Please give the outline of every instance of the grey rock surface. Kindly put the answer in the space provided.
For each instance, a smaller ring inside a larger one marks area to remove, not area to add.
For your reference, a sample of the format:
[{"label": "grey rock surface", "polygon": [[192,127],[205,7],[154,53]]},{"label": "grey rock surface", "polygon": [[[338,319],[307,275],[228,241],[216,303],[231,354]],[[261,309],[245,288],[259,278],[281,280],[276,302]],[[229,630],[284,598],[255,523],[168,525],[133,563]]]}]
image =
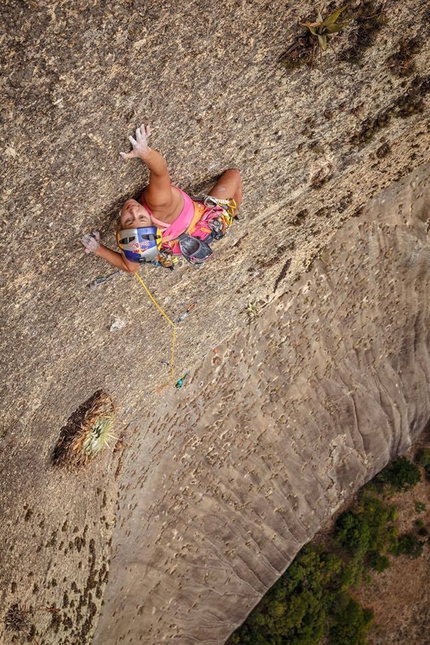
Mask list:
[{"label": "grey rock surface", "polygon": [[396,455],[407,450],[427,424],[430,416],[429,294],[430,280],[430,246],[428,236],[430,209],[429,164],[372,200],[361,217],[349,221],[332,239],[307,275],[295,285],[294,295],[285,294],[265,307],[254,322],[228,339],[196,369],[179,402],[170,397],[149,417],[151,432],[157,440],[147,454],[136,450],[119,497],[119,511],[109,583],[95,643],[117,643],[122,635],[134,642],[222,643],[290,563],[301,546],[306,543],[343,502]]},{"label": "grey rock surface", "polygon": [[[37,641],[65,645],[91,643],[104,597],[105,607],[94,642],[222,641],[337,505],[418,434],[428,415],[426,356],[427,294],[426,214],[416,206],[423,199],[429,145],[428,8],[424,0],[349,3],[352,14],[362,9],[383,18],[367,42],[354,19],[338,39],[337,58],[331,50],[313,65],[284,70],[277,59],[300,34],[299,20],[314,16],[314,3],[227,1],[221,8],[207,2],[71,1],[4,0],[1,5],[1,219],[2,235],[1,444],[1,578],[0,637],[7,645],[23,635],[7,629],[4,620],[13,604],[25,609],[27,630]],[[172,333],[134,278],[122,274],[92,289],[87,287],[113,271],[82,251],[80,236],[98,227],[113,247],[113,223],[122,199],[139,192],[148,177],[139,165],[119,160],[128,135],[144,119],[154,126],[153,142],[168,158],[173,182],[195,194],[209,187],[226,167],[237,164],[244,174],[245,198],[239,219],[202,272],[183,265],[171,273],[144,268],[141,275],[171,318],[178,320],[177,371],[190,373],[183,389],[164,388]],[[112,395],[117,408],[117,446],[83,471],[69,472],[52,468],[52,454],[61,429],[76,410],[100,388]],[[370,197],[420,166],[416,187],[409,179],[357,219]],[[405,38],[416,40],[405,69],[390,65]],[[415,197],[414,210],[408,211],[407,191]],[[110,330],[117,320],[128,321],[122,329]]]}]

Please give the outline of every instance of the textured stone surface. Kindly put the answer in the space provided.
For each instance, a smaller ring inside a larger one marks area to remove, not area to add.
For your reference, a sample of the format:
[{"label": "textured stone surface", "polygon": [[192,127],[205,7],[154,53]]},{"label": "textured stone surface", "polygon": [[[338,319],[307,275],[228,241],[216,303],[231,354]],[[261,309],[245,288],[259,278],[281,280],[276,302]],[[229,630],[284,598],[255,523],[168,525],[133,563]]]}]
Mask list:
[{"label": "textured stone surface", "polygon": [[[179,643],[200,633],[218,643],[243,616],[337,503],[409,441],[403,424],[416,416],[415,434],[428,411],[422,388],[427,379],[409,357],[411,338],[422,344],[427,315],[420,287],[395,287],[359,269],[348,238],[326,256],[323,247],[375,193],[428,159],[428,10],[424,1],[384,2],[387,21],[357,65],[340,57],[354,40],[353,22],[338,41],[339,59],[329,52],[314,66],[285,72],[276,61],[300,31],[297,20],[314,15],[313,3],[226,1],[221,9],[209,2],[65,1],[6,0],[1,6],[1,143],[3,191],[1,198],[3,277],[1,365],[2,538],[1,617],[14,602],[29,607],[59,607],[61,612],[39,610],[28,616],[38,640],[63,644],[90,642],[106,585],[111,533],[118,513],[115,564],[105,602],[117,618],[118,639],[156,643],[179,634]],[[214,261],[200,272],[183,265],[172,273],[144,268],[142,275],[172,318],[180,318],[191,303],[195,305],[178,329],[177,372],[191,371],[184,390],[161,390],[170,349],[170,331],[133,277],[120,276],[92,291],[86,285],[110,270],[81,251],[80,235],[95,226],[112,240],[112,222],[121,200],[142,188],[146,175],[137,164],[123,164],[118,156],[133,128],[146,118],[154,125],[154,144],[167,155],[174,182],[194,193],[209,185],[224,168],[235,163],[244,171],[245,197],[241,219],[217,247]],[[100,387],[112,394],[118,409],[117,435],[125,431],[124,447],[78,475],[54,470],[49,463],[53,447],[68,417]],[[378,343],[389,342],[401,383],[389,373],[371,408],[372,350],[334,377],[343,352],[362,342],[358,320],[368,315],[392,325],[391,331],[365,337],[378,356]],[[378,240],[406,249],[411,274],[400,263],[398,269],[413,286],[426,283],[425,268],[412,263],[422,255],[420,226],[392,227],[389,241],[382,229],[373,238],[368,223],[369,264],[379,252]],[[313,259],[331,266],[332,301],[356,282],[351,298],[318,322],[313,317],[329,282],[303,292]],[[176,543],[157,542],[168,507],[179,536],[197,501],[186,496],[200,496],[199,527],[184,543],[193,555],[175,558]],[[376,300],[361,311],[362,289],[370,279],[392,298],[385,309],[411,303],[411,315],[399,326],[397,309],[387,318]],[[386,63],[406,36],[422,38],[408,75],[399,78]],[[369,419],[379,413],[382,428],[361,439],[360,430],[336,429],[329,412],[354,428],[364,428],[360,395],[367,401]],[[315,398],[314,424],[326,432],[319,450],[299,434]],[[255,326],[249,327],[244,310],[253,299],[265,304]],[[276,457],[289,467],[281,484],[267,484]],[[323,464],[319,477],[301,474],[302,457]],[[136,584],[132,558],[145,559],[144,590]],[[284,443],[272,448],[275,424],[291,424]],[[247,475],[234,498],[231,480],[251,471],[254,458],[262,471]],[[369,389],[340,388],[338,380],[351,374]],[[231,543],[206,559],[205,539]],[[96,639],[107,639],[115,632],[105,613]],[[296,400],[293,413],[284,412],[277,389]],[[240,530],[229,521],[234,504],[244,507]],[[295,517],[297,524],[287,541],[274,535]],[[263,518],[247,520],[255,495]],[[218,444],[226,422],[234,422],[224,443]],[[0,622],[0,636],[7,644],[13,637]],[[228,538],[220,522],[241,539]],[[215,560],[219,573],[203,569]],[[186,566],[194,573],[192,583],[186,582]],[[226,598],[215,608],[216,591]],[[171,476],[179,485],[168,493]],[[206,592],[212,575],[215,592]],[[404,359],[412,373],[405,375]]]},{"label": "textured stone surface", "polygon": [[151,432],[157,439],[148,454],[136,450],[127,484],[121,485],[119,520],[114,538],[113,563],[102,617],[95,643],[113,643],[122,635],[135,642],[222,643],[304,545],[344,500],[381,469],[391,457],[406,450],[426,425],[430,416],[429,293],[430,286],[428,224],[430,201],[429,165],[373,200],[360,218],[352,220],[339,231],[294,291],[269,304],[253,324],[228,339],[198,367],[180,401],[174,405],[174,394],[150,418]]}]

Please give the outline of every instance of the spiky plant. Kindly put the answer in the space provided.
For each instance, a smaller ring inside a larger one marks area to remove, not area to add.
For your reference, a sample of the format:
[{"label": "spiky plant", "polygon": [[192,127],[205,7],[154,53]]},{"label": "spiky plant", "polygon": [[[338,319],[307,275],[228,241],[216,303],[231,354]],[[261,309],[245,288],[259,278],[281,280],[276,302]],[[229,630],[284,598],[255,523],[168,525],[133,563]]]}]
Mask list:
[{"label": "spiky plant", "polygon": [[21,607],[17,604],[14,604],[9,607],[4,620],[6,630],[11,631],[24,631],[28,630],[29,626],[28,621],[28,612]]},{"label": "spiky plant", "polygon": [[263,305],[265,301],[254,299],[250,301],[249,302],[243,311],[247,314],[249,322],[250,322],[256,319],[260,312]]},{"label": "spiky plant", "polygon": [[112,433],[112,429],[115,417],[115,413],[113,403],[108,394],[101,393],[87,412],[76,436],[70,447],[71,452],[75,454],[73,461],[77,464],[84,464],[96,457],[105,447],[109,447],[109,442],[115,438]]},{"label": "spiky plant", "polygon": [[110,447],[110,440],[116,439],[112,432],[115,416],[115,409],[111,397],[103,391],[98,391],[70,417],[66,425],[62,430],[53,454],[53,464],[60,466],[83,466],[93,459],[106,447]]},{"label": "spiky plant", "polygon": [[337,22],[341,14],[346,8],[345,6],[336,10],[323,20],[320,10],[318,13],[316,22],[305,22],[300,24],[308,29],[311,34],[317,41],[319,48],[324,51],[327,49],[330,38],[336,33],[346,26],[347,22]]}]

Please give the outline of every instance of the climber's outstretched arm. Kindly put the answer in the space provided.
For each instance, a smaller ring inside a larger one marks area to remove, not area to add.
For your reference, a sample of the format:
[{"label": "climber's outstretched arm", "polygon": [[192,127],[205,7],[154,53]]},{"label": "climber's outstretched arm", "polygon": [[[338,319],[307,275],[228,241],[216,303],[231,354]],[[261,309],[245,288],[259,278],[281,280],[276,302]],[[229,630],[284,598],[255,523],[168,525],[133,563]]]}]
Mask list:
[{"label": "climber's outstretched arm", "polygon": [[136,139],[130,136],[129,140],[133,148],[131,152],[127,153],[121,152],[120,155],[125,160],[139,158],[150,170],[149,184],[145,191],[145,200],[149,208],[159,209],[161,207],[168,207],[172,204],[173,194],[169,174],[166,161],[160,153],[148,146],[147,140],[151,132],[149,126],[141,125],[136,131]]}]

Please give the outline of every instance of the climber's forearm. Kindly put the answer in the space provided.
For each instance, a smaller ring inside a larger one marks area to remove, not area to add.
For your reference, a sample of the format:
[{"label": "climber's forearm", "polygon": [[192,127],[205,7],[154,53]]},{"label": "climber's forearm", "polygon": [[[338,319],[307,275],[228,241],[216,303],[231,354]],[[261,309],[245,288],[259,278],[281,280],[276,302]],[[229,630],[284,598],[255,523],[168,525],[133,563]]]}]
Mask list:
[{"label": "climber's forearm", "polygon": [[129,140],[133,148],[130,153],[120,152],[121,156],[124,160],[138,158],[147,166],[150,171],[149,184],[145,192],[145,198],[147,203],[150,208],[168,207],[172,202],[173,196],[167,164],[163,156],[157,151],[148,146],[147,140],[150,135],[150,127],[142,125],[136,131],[136,139],[130,136]]},{"label": "climber's forearm", "polygon": [[109,263],[116,268],[129,273],[133,273],[137,271],[140,267],[139,263],[131,262],[125,259],[122,254],[114,251],[102,245],[101,244],[94,253],[105,260]]},{"label": "climber's forearm", "polygon": [[157,177],[161,177],[168,176],[168,172],[166,160],[164,158],[159,152],[151,148],[147,148],[145,152],[138,156],[142,161],[148,168],[153,175]]}]

